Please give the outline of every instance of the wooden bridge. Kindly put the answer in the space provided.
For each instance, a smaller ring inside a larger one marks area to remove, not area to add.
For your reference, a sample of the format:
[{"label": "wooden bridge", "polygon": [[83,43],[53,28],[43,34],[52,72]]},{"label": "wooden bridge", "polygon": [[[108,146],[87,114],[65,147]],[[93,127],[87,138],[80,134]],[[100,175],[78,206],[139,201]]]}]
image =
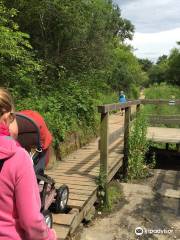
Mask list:
[{"label": "wooden bridge", "polygon": [[[101,115],[100,138],[99,138],[71,154],[60,162],[51,170],[47,171],[48,175],[55,179],[57,185],[67,184],[70,189],[70,194],[68,204],[70,211],[66,214],[53,214],[54,226],[60,240],[66,239],[68,235],[73,233],[78,226],[88,213],[96,201],[98,188],[96,180],[100,174],[103,174],[105,183],[105,190],[108,183],[112,179],[119,169],[121,169],[123,174],[126,174],[128,162],[128,139],[130,127],[131,114],[132,112],[134,116],[136,111],[139,111],[141,104],[149,104],[148,100],[136,100],[121,104],[111,104],[98,107],[98,110]],[[157,140],[156,136],[163,135],[163,140],[170,141],[166,138],[167,134],[160,130],[153,131],[153,129],[149,129],[148,138]],[[178,128],[174,131],[179,133],[174,135],[176,145],[180,143],[180,132]],[[125,115],[123,118],[118,111],[123,107],[125,110]],[[180,123],[180,116],[175,119]],[[107,201],[107,195],[106,193],[104,201]],[[176,104],[180,104],[180,100],[177,100]],[[114,110],[116,113],[110,115]]]},{"label": "wooden bridge", "polygon": [[[175,128],[161,127],[150,127],[148,128],[147,139],[157,143],[165,143],[167,149],[169,144],[176,144],[178,152],[179,150],[180,152],[180,128]],[[147,115],[149,120],[149,123],[152,125],[157,125],[161,124],[170,125],[176,125],[179,127],[180,123],[180,115]],[[144,104],[164,105],[170,104],[171,106],[172,104],[173,103],[167,100],[141,100],[141,103]],[[180,105],[180,100],[176,100],[174,103],[174,105]]]}]

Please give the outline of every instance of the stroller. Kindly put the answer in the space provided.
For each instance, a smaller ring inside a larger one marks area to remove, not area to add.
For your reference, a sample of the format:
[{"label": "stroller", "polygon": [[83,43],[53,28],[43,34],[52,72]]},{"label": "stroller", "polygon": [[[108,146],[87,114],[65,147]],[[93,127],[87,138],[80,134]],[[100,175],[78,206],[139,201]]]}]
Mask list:
[{"label": "stroller", "polygon": [[33,161],[34,167],[35,172],[39,188],[40,195],[41,201],[41,212],[44,216],[47,225],[52,228],[53,221],[52,217],[52,213],[62,213],[66,212],[67,208],[67,204],[69,196],[69,190],[68,186],[64,185],[60,186],[57,190],[55,187],[55,181],[50,177],[44,174],[46,154],[47,154],[47,150],[43,150],[41,146],[40,139],[40,132],[38,127],[34,121],[30,118],[20,113],[16,113],[16,117],[18,128],[18,141],[24,149],[25,148],[29,153]]}]

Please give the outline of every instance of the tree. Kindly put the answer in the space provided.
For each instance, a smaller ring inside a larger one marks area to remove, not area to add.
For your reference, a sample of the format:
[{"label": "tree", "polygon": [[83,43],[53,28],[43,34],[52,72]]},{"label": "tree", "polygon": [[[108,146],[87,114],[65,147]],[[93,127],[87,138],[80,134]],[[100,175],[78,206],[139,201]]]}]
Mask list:
[{"label": "tree", "polygon": [[29,42],[29,35],[24,33],[20,31],[18,26],[13,20],[17,13],[15,9],[8,10],[3,4],[0,0],[0,66],[1,64],[0,73],[0,84],[6,87],[12,88],[13,87],[15,91],[19,91],[22,96],[27,94],[28,91],[33,85],[36,73],[40,70],[40,66],[34,59],[32,53],[32,48]]},{"label": "tree", "polygon": [[168,78],[168,82],[174,85],[180,85],[180,50],[176,48],[172,50],[168,59],[169,65],[169,67],[167,73]]},{"label": "tree", "polygon": [[163,61],[158,64],[153,65],[149,72],[150,83],[156,83],[167,82],[167,75],[168,65],[168,61]]},{"label": "tree", "polygon": [[112,4],[112,1],[102,0],[87,1],[83,0],[68,0],[64,1],[58,0],[41,0],[43,1],[31,0],[27,1],[23,0],[5,0],[7,7],[16,7],[18,11],[17,20],[21,30],[28,33],[31,37],[30,41],[35,50],[37,51],[38,57],[44,59],[51,67],[51,71],[55,70],[56,72],[54,77],[58,79],[58,70],[62,65],[69,72],[74,74],[93,69],[102,69],[109,64],[109,58],[111,58],[111,50],[114,44],[124,40],[128,38],[131,39],[134,31],[134,28],[131,22],[121,17],[120,9],[116,6]]},{"label": "tree", "polygon": [[163,55],[159,57],[156,63],[156,64],[160,64],[160,63],[165,61],[169,58],[168,57],[167,55]]},{"label": "tree", "polygon": [[151,68],[153,66],[153,62],[148,59],[138,59],[138,61],[142,67],[142,70],[146,72],[148,72]]},{"label": "tree", "polygon": [[139,63],[136,57],[134,56],[129,47],[121,45],[121,46],[115,49],[114,54],[114,65],[112,71],[112,75],[110,79],[109,78],[109,83],[115,91],[120,92],[120,90],[123,90],[130,93],[135,92],[134,97],[135,95],[137,96],[136,88],[139,86],[143,85],[146,80],[147,82],[147,75],[143,72]]}]

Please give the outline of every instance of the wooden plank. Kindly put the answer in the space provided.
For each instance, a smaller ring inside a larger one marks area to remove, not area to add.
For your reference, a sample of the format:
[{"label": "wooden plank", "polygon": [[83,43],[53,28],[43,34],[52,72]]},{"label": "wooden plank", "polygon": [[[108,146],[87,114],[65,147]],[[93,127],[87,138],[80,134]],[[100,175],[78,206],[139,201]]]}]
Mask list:
[{"label": "wooden plank", "polygon": [[109,159],[110,164],[108,165],[108,169],[114,168],[113,167],[117,162],[122,161],[123,161],[124,157],[124,155],[122,154],[120,155],[119,155],[115,158],[113,157]]},{"label": "wooden plank", "polygon": [[96,191],[94,191],[88,201],[88,203],[87,201],[83,208],[79,213],[74,219],[71,225],[70,233],[73,233],[75,230],[79,225],[82,221],[83,219],[89,211],[94,204],[97,199],[97,195]]},{"label": "wooden plank", "polygon": [[95,176],[94,178],[93,178],[86,175],[81,175],[81,173],[77,173],[79,172],[72,174],[68,174],[59,172],[53,175],[56,177],[57,176],[68,178],[71,178],[69,179],[76,177],[78,180],[78,178],[83,180],[87,180],[85,179],[92,181],[94,181]]},{"label": "wooden plank", "polygon": [[71,188],[70,190],[70,194],[74,194],[78,195],[78,194],[87,196],[91,196],[92,194],[92,190],[90,191],[91,190],[81,189],[77,189]]},{"label": "wooden plank", "polygon": [[[61,169],[55,170],[55,173],[58,173],[59,171],[63,172],[61,171],[67,171],[68,174],[68,172],[72,172],[76,171],[79,172],[83,171],[81,172],[86,172],[87,168],[88,169],[92,171],[95,170],[93,171],[97,171],[99,168],[99,164],[89,164],[91,165],[83,166],[85,165],[79,166],[73,166],[75,167],[71,166],[62,166]],[[88,168],[92,167],[91,168],[91,169]]]},{"label": "wooden plank", "polygon": [[180,124],[180,115],[175,115],[169,116],[171,115],[145,115],[148,117],[148,121],[152,124]]},{"label": "wooden plank", "polygon": [[[62,171],[67,171],[67,173],[70,172],[86,172],[86,171],[88,167],[89,166],[84,166],[80,167],[76,166],[78,167],[72,167],[74,166],[70,167],[66,166],[61,166],[61,169],[57,171],[56,169],[55,172],[58,173],[58,171],[64,172]],[[95,172],[98,171],[99,167],[100,166],[95,166],[97,167],[93,167],[93,169],[90,170]]]},{"label": "wooden plank", "polygon": [[69,199],[74,200],[78,200],[85,201],[89,198],[88,197],[87,195],[78,194],[74,193],[70,193],[69,198]]},{"label": "wooden plank", "polygon": [[117,162],[113,167],[114,168],[111,168],[108,174],[108,182],[112,181],[111,180],[118,171],[120,168],[120,166],[121,168],[123,164],[123,160],[121,157]]},{"label": "wooden plank", "polygon": [[70,228],[68,226],[64,226],[56,224],[53,224],[53,228],[54,228],[57,234],[58,238],[58,240],[65,240],[67,237],[70,231]]},{"label": "wooden plank", "polygon": [[102,112],[101,116],[100,133],[100,169],[100,176],[103,176],[104,182],[104,189],[105,193],[104,200],[105,204],[108,204],[108,194],[107,183],[108,165],[108,155],[109,137],[109,126],[108,122],[109,118],[109,114],[107,113],[103,114]]},{"label": "wooden plank", "polygon": [[77,181],[89,182],[93,182],[96,180],[91,178],[89,177],[87,177],[83,176],[85,177],[80,176],[76,175],[78,176],[67,175],[63,174],[65,175],[59,175],[61,174],[55,175],[56,174],[52,175],[57,179],[58,177],[61,181],[61,179],[64,180],[74,180],[75,179]]},{"label": "wooden plank", "polygon": [[95,184],[93,185],[89,185],[85,183],[86,184],[81,184],[81,185],[77,183],[69,183],[61,181],[58,181],[57,179],[56,184],[60,186],[63,184],[69,185],[67,186],[70,188],[85,189],[94,190],[95,187],[96,189],[96,185]]},{"label": "wooden plank", "polygon": [[[80,159],[84,156],[81,156],[81,158],[79,157],[75,157],[71,159],[65,160],[67,161],[62,161],[60,162],[61,164],[72,163],[72,164],[75,163],[85,164],[89,162],[96,162],[99,157],[100,156],[94,157],[93,158],[89,160],[90,159],[87,159],[83,158],[85,159]],[[84,154],[80,154],[82,155]],[[87,156],[88,156],[87,154],[86,158]],[[99,156],[99,153],[98,154]]]},{"label": "wooden plank", "polygon": [[137,105],[141,103],[141,100],[132,100],[134,101],[129,101],[125,103],[109,104],[101,106],[98,106],[98,112],[101,113],[108,113],[108,112],[120,110],[120,109],[130,107],[134,105]]},{"label": "wooden plank", "polygon": [[73,185],[88,186],[95,187],[96,185],[96,183],[94,182],[89,182],[91,181],[87,182],[81,181],[75,179],[73,180],[69,180],[71,179],[64,180],[60,178],[57,177],[56,179],[56,183],[65,184],[69,185]]},{"label": "wooden plank", "polygon": [[149,123],[153,125],[154,124],[173,124],[176,125],[174,124],[179,125],[180,123],[180,119],[149,119]]},{"label": "wooden plank", "polygon": [[70,226],[73,221],[75,217],[78,213],[77,212],[75,213],[71,213],[65,214],[61,213],[57,214],[53,214],[53,223],[60,224],[58,225],[63,225]]},{"label": "wooden plank", "polygon": [[99,163],[99,159],[95,161],[90,162],[92,161],[90,161],[85,163],[83,162],[70,162],[62,163],[60,167],[55,170],[61,170],[61,169],[66,167],[70,168],[77,167],[86,167],[92,165],[96,165],[94,164],[98,165]]},{"label": "wooden plank", "polygon": [[178,119],[176,118],[180,119],[180,115],[158,115],[146,114],[145,116],[149,118],[153,118],[157,119],[155,118],[160,119],[165,119],[163,118],[170,119]]},{"label": "wooden plank", "polygon": [[[60,167],[59,169],[55,169],[51,171],[45,172],[49,175],[53,175],[54,173],[54,175],[61,174],[71,175],[73,173],[69,174],[67,173],[69,172],[63,173],[63,172],[67,170],[66,168],[62,168]],[[70,168],[70,166],[68,170],[72,169]],[[78,170],[77,173],[78,175]]]},{"label": "wooden plank", "polygon": [[129,146],[128,139],[129,139],[130,123],[131,108],[129,107],[127,108],[125,108],[125,112],[124,127],[124,153],[123,168],[123,172],[124,178],[127,174],[128,164]]},{"label": "wooden plank", "polygon": [[[118,139],[120,138],[120,135],[124,133],[124,127],[123,127],[119,128],[119,129],[114,131],[113,133],[109,135],[109,145],[110,145]],[[123,142],[124,140],[122,135],[122,140],[121,140],[123,144]]]},{"label": "wooden plank", "polygon": [[64,167],[66,166],[70,167],[71,164],[71,167],[79,166],[83,166],[90,165],[97,163],[98,165],[99,156],[95,157],[94,156],[94,161],[90,161],[92,160],[90,158],[87,162],[75,161],[63,162],[62,164],[60,161],[60,165],[56,168],[53,170],[61,170],[63,166]]},{"label": "wooden plank", "polygon": [[153,127],[148,127],[147,134],[147,139],[153,141],[153,142],[166,143],[178,143],[176,144],[180,143],[180,129],[172,128]]},{"label": "wooden plank", "polygon": [[[142,99],[141,102],[143,104],[150,104],[159,105],[164,104],[168,105],[170,100],[164,99]],[[179,105],[180,103],[180,99],[175,99],[175,105]]]},{"label": "wooden plank", "polygon": [[82,200],[83,201],[79,200],[69,199],[68,202],[68,206],[71,208],[75,208],[82,209],[86,201]]}]

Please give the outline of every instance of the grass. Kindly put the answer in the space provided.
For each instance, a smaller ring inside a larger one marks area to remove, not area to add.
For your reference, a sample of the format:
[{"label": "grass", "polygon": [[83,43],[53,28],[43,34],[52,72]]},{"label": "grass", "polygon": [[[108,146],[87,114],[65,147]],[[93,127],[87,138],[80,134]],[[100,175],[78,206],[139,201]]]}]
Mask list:
[{"label": "grass", "polygon": [[122,191],[118,182],[113,181],[109,183],[108,188],[108,206],[106,206],[102,204],[102,206],[100,203],[98,210],[102,211],[103,213],[107,213],[112,212],[115,207],[119,201],[123,196]]},{"label": "grass", "polygon": [[[176,86],[173,86],[163,83],[159,85],[156,84],[145,90],[145,93],[146,99],[170,99],[173,97],[176,99],[180,99],[180,88]],[[144,113],[146,114],[163,115],[173,115],[180,114],[180,105],[171,106],[167,105],[145,105],[144,109]]]}]

